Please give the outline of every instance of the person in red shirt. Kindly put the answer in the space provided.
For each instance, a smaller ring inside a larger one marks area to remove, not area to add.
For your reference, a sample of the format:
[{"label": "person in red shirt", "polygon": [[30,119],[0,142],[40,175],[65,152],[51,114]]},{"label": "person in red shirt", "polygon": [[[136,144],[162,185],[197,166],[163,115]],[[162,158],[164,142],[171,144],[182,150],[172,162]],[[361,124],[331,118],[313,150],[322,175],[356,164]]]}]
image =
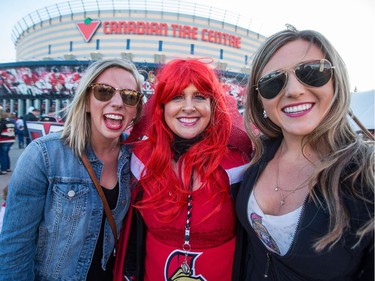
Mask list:
[{"label": "person in red shirt", "polygon": [[11,147],[15,142],[15,121],[9,118],[11,113],[6,110],[0,109],[0,165],[1,169],[0,170],[0,175],[4,175],[11,171],[10,167],[11,167],[9,152]]},{"label": "person in red shirt", "polygon": [[[132,130],[140,130],[144,124],[147,128],[143,129],[147,138],[134,144],[134,150],[131,161],[131,170],[136,180],[134,212],[139,220],[134,222],[135,227],[125,227],[118,249],[115,270],[115,280],[133,280],[155,281],[176,280],[182,277],[186,280],[231,280],[236,237],[236,219],[231,191],[240,183],[252,149],[252,145],[243,128],[242,116],[238,113],[235,98],[225,93],[213,69],[205,62],[195,59],[176,59],[163,66],[157,76],[157,83],[154,95],[146,104],[145,116],[139,125]],[[131,238],[127,242],[129,230]],[[132,131],[133,137],[138,134]]]}]

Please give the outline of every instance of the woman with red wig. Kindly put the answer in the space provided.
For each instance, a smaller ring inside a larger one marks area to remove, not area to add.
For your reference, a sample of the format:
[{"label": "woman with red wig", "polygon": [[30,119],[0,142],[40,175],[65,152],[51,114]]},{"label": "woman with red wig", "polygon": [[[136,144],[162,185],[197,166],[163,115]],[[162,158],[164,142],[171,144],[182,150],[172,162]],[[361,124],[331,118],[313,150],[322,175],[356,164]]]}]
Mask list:
[{"label": "woman with red wig", "polygon": [[115,280],[142,280],[146,281],[179,280],[231,280],[236,234],[236,218],[231,193],[238,187],[252,150],[252,145],[244,130],[241,116],[237,109],[235,99],[224,92],[215,72],[206,62],[196,59],[176,59],[163,66],[157,76],[157,85],[154,95],[146,105],[145,114],[139,126],[133,129],[143,131],[146,139],[135,143],[131,163],[131,169],[136,181],[133,223],[128,240],[129,227],[125,227],[120,244],[116,262]]}]

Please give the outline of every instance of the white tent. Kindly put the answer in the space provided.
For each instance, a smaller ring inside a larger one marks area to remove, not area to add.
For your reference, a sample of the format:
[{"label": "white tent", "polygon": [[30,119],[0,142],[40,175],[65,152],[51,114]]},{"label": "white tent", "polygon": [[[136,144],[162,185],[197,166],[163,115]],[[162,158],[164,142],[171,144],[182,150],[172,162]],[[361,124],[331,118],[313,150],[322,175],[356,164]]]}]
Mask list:
[{"label": "white tent", "polygon": [[[361,92],[356,92],[352,93],[351,100],[351,108],[354,114],[360,121],[364,126],[366,128],[370,130],[374,130],[375,128],[374,123],[375,125],[375,113],[374,108],[375,90],[371,90],[367,91]],[[358,126],[353,122],[354,130],[358,131],[360,130]]]}]

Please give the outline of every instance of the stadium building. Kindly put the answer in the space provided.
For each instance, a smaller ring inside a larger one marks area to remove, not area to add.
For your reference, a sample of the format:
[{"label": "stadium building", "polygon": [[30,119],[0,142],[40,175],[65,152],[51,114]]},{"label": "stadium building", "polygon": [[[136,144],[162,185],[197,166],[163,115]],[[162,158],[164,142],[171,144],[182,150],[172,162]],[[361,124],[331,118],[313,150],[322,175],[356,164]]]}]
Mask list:
[{"label": "stadium building", "polygon": [[44,113],[61,109],[73,95],[78,82],[89,63],[95,60],[111,58],[124,58],[134,62],[144,78],[144,93],[152,94],[155,82],[154,78],[155,72],[160,65],[174,58],[199,58],[209,61],[217,71],[228,92],[237,98],[240,106],[252,60],[253,54],[266,37],[251,29],[252,21],[240,15],[201,4],[196,4],[167,0],[130,0],[126,1],[114,0],[75,0],[46,7],[32,12],[21,19],[13,28],[12,37],[16,50],[16,62],[0,64],[0,104],[22,116],[29,106],[40,107]]}]

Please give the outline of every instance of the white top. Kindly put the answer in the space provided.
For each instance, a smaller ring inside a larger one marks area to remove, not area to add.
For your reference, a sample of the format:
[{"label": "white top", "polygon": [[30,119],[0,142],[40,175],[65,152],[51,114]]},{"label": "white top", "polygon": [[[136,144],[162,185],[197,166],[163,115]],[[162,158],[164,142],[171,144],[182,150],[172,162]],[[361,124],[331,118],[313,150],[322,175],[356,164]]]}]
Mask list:
[{"label": "white top", "polygon": [[247,212],[250,223],[253,228],[262,242],[269,250],[274,252],[282,256],[287,253],[293,241],[299,217],[300,217],[302,206],[291,212],[284,215],[278,216],[268,215],[263,213],[258,204],[256,200],[253,192],[251,192],[250,198],[248,204],[248,208]]}]

